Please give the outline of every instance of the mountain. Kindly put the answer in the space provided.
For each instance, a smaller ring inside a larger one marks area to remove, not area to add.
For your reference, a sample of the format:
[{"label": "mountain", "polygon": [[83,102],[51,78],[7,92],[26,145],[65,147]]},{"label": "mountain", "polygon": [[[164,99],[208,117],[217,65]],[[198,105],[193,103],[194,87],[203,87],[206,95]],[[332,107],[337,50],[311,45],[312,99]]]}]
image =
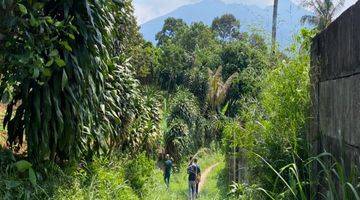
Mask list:
[{"label": "mountain", "polygon": [[[272,21],[272,6],[262,8],[253,5],[237,4],[227,4],[219,0],[204,0],[198,3],[186,5],[179,8],[163,16],[156,18],[141,25],[141,29],[140,30],[145,39],[155,43],[155,34],[160,31],[166,18],[170,17],[181,18],[189,24],[201,21],[209,25],[215,17],[228,13],[230,13],[240,20],[241,28],[242,31],[247,31],[254,28],[262,30],[268,33],[271,33]],[[300,30],[301,26],[300,20],[302,16],[311,14],[310,12],[300,7],[289,0],[279,0],[278,35],[278,41],[283,49],[291,43],[294,34],[295,34]]]}]

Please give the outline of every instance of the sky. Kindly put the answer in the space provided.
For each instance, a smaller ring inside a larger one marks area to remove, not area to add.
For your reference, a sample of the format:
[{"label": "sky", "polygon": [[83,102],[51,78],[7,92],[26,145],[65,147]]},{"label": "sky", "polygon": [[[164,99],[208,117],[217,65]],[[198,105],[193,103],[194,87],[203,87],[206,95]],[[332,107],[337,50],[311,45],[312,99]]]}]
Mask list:
[{"label": "sky", "polygon": [[[162,16],[176,9],[181,6],[202,1],[200,0],[134,0],[135,14],[139,24],[142,24],[157,17]],[[251,5],[256,5],[261,7],[265,7],[273,4],[273,0],[223,0],[224,2],[229,3],[241,3]],[[344,11],[358,0],[346,0],[343,10]],[[300,0],[292,0],[296,2]]]}]

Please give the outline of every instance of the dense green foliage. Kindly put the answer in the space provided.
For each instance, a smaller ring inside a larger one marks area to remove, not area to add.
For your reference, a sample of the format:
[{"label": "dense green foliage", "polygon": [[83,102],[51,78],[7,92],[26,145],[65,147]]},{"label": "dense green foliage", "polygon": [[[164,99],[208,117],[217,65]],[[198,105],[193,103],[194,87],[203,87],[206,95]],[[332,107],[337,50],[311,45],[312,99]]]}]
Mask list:
[{"label": "dense green foliage", "polygon": [[[276,67],[267,71],[259,84],[260,92],[258,98],[245,98],[242,102],[244,105],[242,111],[239,116],[242,122],[242,127],[236,128],[240,124],[231,122],[225,130],[226,138],[229,140],[235,139],[233,144],[246,150],[247,154],[247,164],[249,168],[248,178],[253,177],[259,177],[251,179],[251,183],[259,184],[263,188],[276,194],[281,194],[284,186],[281,181],[277,181],[278,177],[267,164],[262,161],[257,155],[259,155],[272,165],[277,171],[291,162],[301,161],[297,159],[306,158],[305,152],[306,144],[304,140],[308,113],[307,112],[309,104],[309,61],[308,46],[303,46],[298,52],[299,46],[293,47],[293,55],[288,59],[279,61]],[[298,37],[298,44],[305,44],[311,36],[311,34],[303,30],[303,37]],[[234,131],[236,135],[233,137]],[[285,194],[284,198],[288,198]]]},{"label": "dense green foliage", "polygon": [[[0,0],[0,90],[1,100],[8,105],[3,123],[7,128],[7,149],[0,149],[0,199],[165,199],[186,197],[186,174],[187,158],[205,148],[215,149],[222,145],[229,166],[231,156],[241,159],[245,169],[242,175],[248,183],[234,182],[230,194],[226,194],[228,183],[226,173],[232,169],[226,168],[221,155],[211,154],[200,162],[203,167],[220,162],[211,178],[208,191],[202,198],[267,199],[313,199],[312,187],[321,187],[321,177],[328,182],[326,197],[347,199],[353,197],[357,190],[345,176],[344,170],[338,162],[328,168],[319,157],[332,157],[326,153],[314,158],[308,158],[305,136],[310,101],[309,90],[310,41],[316,32],[303,29],[287,52],[275,52],[270,56],[265,36],[258,32],[240,32],[240,22],[232,15],[228,14],[215,18],[211,26],[199,22],[187,24],[181,19],[167,18],[163,27],[156,36],[157,45],[144,41],[137,26],[131,0],[66,1]],[[167,193],[158,166],[162,166],[164,154],[170,154],[176,167],[174,192]],[[323,167],[322,174],[312,177],[310,172],[316,161]],[[343,187],[339,195],[335,193],[338,182]],[[13,153],[21,147],[25,149],[21,155]]]},{"label": "dense green foliage", "polygon": [[231,14],[224,14],[224,15],[220,17],[216,17],[213,21],[211,27],[216,34],[224,41],[228,41],[240,37],[240,30],[239,32],[240,26],[240,22]]},{"label": "dense green foliage", "polygon": [[[138,81],[134,77],[131,67],[124,58],[135,49],[134,45],[139,39],[135,18],[130,14],[132,10],[131,1],[62,2],[10,1],[2,5],[1,12],[7,11],[1,19],[1,29],[4,36],[0,51],[2,80],[0,92],[3,100],[9,103],[4,123],[8,128],[8,140],[11,145],[22,144],[25,134],[29,156],[40,161],[44,159],[58,159],[62,160],[77,157],[84,153],[91,155],[95,153],[105,153],[115,148],[139,148],[144,140],[143,136],[149,138],[156,136],[158,130],[149,123],[158,121],[155,113],[148,113],[155,107],[146,107],[145,101],[141,97]],[[147,127],[135,128],[132,123]]]}]

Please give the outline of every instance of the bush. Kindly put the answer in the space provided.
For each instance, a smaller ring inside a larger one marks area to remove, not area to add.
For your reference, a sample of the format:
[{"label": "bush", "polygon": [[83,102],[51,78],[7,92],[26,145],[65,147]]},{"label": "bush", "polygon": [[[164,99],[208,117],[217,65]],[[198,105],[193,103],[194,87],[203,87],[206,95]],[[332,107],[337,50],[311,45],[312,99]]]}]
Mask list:
[{"label": "bush", "polygon": [[127,182],[125,176],[125,169],[124,164],[127,159],[111,158],[97,158],[91,163],[79,163],[81,164],[68,163],[66,167],[62,169],[56,164],[52,162],[42,163],[42,167],[33,169],[36,171],[37,183],[32,183],[27,172],[23,173],[19,172],[13,167],[16,160],[6,152],[0,152],[1,171],[0,169],[0,199],[61,199],[65,200],[76,199],[84,200],[89,199],[138,199],[139,197]]},{"label": "bush", "polygon": [[143,187],[147,180],[150,176],[155,166],[154,161],[153,161],[147,157],[145,153],[141,153],[135,158],[131,160],[126,164],[125,169],[125,176],[132,188],[140,194]]},{"label": "bush", "polygon": [[[310,60],[307,42],[310,38],[310,32],[303,31],[301,36],[297,37],[297,44],[292,48],[291,57],[278,61],[275,68],[267,70],[264,74],[264,77],[259,84],[260,91],[259,95],[251,95],[241,100],[240,122],[230,122],[224,130],[225,138],[232,145],[245,150],[247,159],[246,162],[248,169],[248,173],[251,178],[251,184],[256,184],[268,191],[278,194],[283,194],[286,183],[282,182],[274,171],[281,171],[284,166],[293,163],[299,167],[299,174],[302,175],[307,171],[302,165],[301,160],[307,158],[305,136],[308,109],[310,100],[309,91],[310,87],[309,74]],[[283,174],[284,180],[290,180],[290,174]],[[289,193],[284,193],[284,198],[288,197]],[[271,165],[273,169],[268,166]]]}]

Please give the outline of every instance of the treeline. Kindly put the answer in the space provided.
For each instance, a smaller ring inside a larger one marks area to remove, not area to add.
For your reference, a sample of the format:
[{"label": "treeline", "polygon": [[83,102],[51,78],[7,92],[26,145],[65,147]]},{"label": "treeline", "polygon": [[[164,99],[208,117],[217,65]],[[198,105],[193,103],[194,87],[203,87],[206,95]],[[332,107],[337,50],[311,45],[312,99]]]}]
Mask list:
[{"label": "treeline", "polygon": [[168,100],[164,106],[165,115],[163,120],[166,127],[163,131],[165,152],[170,154],[177,160],[197,151],[200,147],[207,147],[213,142],[219,145],[222,139],[223,119],[228,117],[232,118],[237,116],[241,109],[242,105],[240,101],[244,96],[251,96],[255,98],[259,92],[258,84],[262,74],[270,65],[269,51],[264,36],[256,32],[252,33],[242,32],[239,21],[232,14],[226,14],[215,19],[210,27],[199,21],[188,25],[181,19],[170,18],[166,19],[162,28],[156,35],[157,45],[145,42],[141,44],[134,53],[131,61],[135,69],[137,77],[142,84],[164,92],[164,97]]}]

